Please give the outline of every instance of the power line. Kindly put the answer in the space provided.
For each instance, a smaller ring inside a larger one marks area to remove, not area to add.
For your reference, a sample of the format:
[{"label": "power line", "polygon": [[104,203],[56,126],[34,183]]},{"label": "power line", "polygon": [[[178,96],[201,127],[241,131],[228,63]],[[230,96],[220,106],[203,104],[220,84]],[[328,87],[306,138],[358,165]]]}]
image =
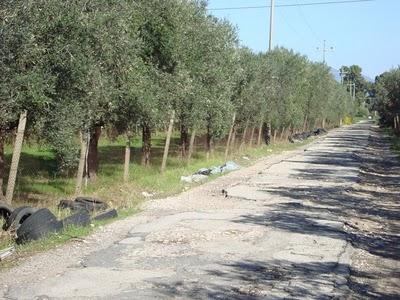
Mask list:
[{"label": "power line", "polygon": [[[317,2],[304,3],[290,4],[280,4],[274,6],[276,7],[290,7],[311,6],[322,5],[341,4],[354,3],[369,2],[376,1],[374,0],[349,0],[345,1],[337,1]],[[206,9],[209,11],[234,10],[239,10],[256,9],[269,8],[272,6],[268,5],[265,5],[261,6],[251,6],[231,7],[211,8]]]},{"label": "power line", "polygon": [[[318,35],[317,35],[315,31],[307,20],[307,19],[304,14],[300,6],[298,6],[297,9],[298,14],[301,16],[306,25],[310,31],[314,36],[314,37],[319,43],[321,40]],[[297,0],[296,1],[296,3],[298,3]]]},{"label": "power line", "polygon": [[302,38],[302,34],[292,26],[288,20],[288,19],[284,13],[284,12],[285,11],[281,10],[276,14],[278,14],[287,26],[296,34],[297,38],[297,39],[301,39]]}]

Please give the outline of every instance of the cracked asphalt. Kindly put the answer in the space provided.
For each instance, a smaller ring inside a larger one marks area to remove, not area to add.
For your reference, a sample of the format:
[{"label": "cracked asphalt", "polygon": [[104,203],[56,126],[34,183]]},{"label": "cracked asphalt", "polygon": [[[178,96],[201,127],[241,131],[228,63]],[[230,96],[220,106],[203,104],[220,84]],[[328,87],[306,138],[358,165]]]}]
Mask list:
[{"label": "cracked asphalt", "polygon": [[[333,299],[365,299],[369,298],[398,299],[399,295],[399,199],[398,194],[400,169],[397,160],[390,151],[387,142],[377,128],[366,122],[334,130],[301,149],[260,160],[254,166],[237,171],[176,196],[147,202],[140,214],[107,226],[82,241],[73,242],[48,252],[36,255],[12,270],[0,273],[0,295],[5,299]],[[227,198],[220,192],[227,189]]]}]

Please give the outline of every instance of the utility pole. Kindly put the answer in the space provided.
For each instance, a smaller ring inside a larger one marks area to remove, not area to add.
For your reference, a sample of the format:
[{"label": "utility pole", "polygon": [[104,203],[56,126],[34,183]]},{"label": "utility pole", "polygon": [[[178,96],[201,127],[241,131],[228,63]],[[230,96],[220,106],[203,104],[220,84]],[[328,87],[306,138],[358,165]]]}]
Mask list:
[{"label": "utility pole", "polygon": [[356,86],[355,82],[352,82],[354,81],[350,79],[348,83],[350,96],[351,96],[352,100],[355,100],[356,90]]},{"label": "utility pole", "polygon": [[[269,37],[269,41],[268,52],[271,52],[272,48],[273,29],[274,25],[274,13],[275,5],[274,0],[271,0],[270,7],[270,18]],[[270,120],[268,120],[267,125],[266,131],[267,131],[266,135],[268,136],[268,141],[272,140],[271,139],[271,124]],[[261,122],[258,135],[259,135],[259,139],[257,140],[260,140],[260,138],[263,126],[263,122]]]},{"label": "utility pole", "polygon": [[271,0],[270,11],[270,20],[269,37],[269,45],[268,50],[271,51],[272,49],[272,42],[273,34],[274,16],[274,0]]},{"label": "utility pole", "polygon": [[349,73],[347,72],[346,72],[342,69],[344,68],[340,68],[339,72],[340,71],[341,84],[343,85],[344,84],[344,80],[345,76]]},{"label": "utility pole", "polygon": [[323,46],[322,48],[318,47],[317,46],[317,50],[322,52],[323,58],[323,64],[325,64],[326,60],[326,52],[333,51],[334,48],[332,47],[327,48],[326,45],[326,40],[323,40]]}]

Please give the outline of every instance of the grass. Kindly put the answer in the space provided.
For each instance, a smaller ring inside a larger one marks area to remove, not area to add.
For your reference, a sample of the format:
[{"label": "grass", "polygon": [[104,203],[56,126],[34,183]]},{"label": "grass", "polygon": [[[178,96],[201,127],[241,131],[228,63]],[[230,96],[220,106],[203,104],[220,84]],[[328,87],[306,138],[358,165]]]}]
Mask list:
[{"label": "grass", "polygon": [[[180,182],[180,176],[192,174],[200,168],[224,164],[224,145],[217,145],[214,156],[207,161],[201,142],[196,145],[197,150],[189,164],[180,158],[178,146],[178,137],[174,137],[172,142],[166,171],[160,175],[160,169],[164,140],[164,136],[157,136],[153,139],[152,164],[149,168],[140,165],[140,139],[135,139],[133,143],[130,171],[130,181],[126,184],[122,183],[124,151],[124,139],[119,139],[112,141],[105,139],[101,140],[99,145],[100,167],[97,181],[89,184],[84,191],[85,195],[95,196],[103,199],[114,207],[133,208],[145,198],[141,195],[143,191],[154,194],[158,197],[164,197],[181,191],[185,185]],[[75,176],[67,176],[57,173],[57,166],[53,152],[48,147],[38,145],[34,143],[28,143],[23,147],[14,197],[14,206],[24,205],[26,204],[37,207],[55,207],[60,199],[73,198],[75,189]],[[295,148],[299,144],[278,143],[267,147],[265,146],[258,148],[248,148],[230,158],[242,164],[248,164],[246,160],[240,158],[247,155],[251,160],[274,153]],[[10,164],[12,150],[9,145],[6,149],[6,167]]]},{"label": "grass", "polygon": [[389,136],[391,144],[391,148],[398,156],[400,160],[400,136],[395,134],[393,130],[394,129],[386,129],[385,131],[388,136]]},{"label": "grass", "polygon": [[[191,186],[180,181],[180,176],[192,174],[202,167],[209,167],[224,164],[224,144],[216,145],[213,157],[207,161],[201,142],[196,145],[197,150],[189,164],[180,158],[178,146],[178,139],[175,135],[172,143],[166,171],[162,175],[159,171],[163,148],[164,138],[160,136],[153,139],[152,164],[149,168],[140,165],[140,142],[138,138],[133,141],[132,162],[130,168],[131,177],[129,183],[121,183],[123,171],[124,143],[123,139],[112,141],[104,139],[99,145],[100,163],[100,168],[97,182],[89,184],[84,193],[90,196],[96,196],[108,202],[110,206],[119,208],[119,219],[132,215],[138,211],[138,205],[146,199],[141,192],[153,193],[157,199],[178,193]],[[32,143],[24,144],[21,157],[19,173],[13,206],[28,205],[39,207],[47,207],[54,212],[60,220],[69,213],[57,210],[56,206],[61,198],[73,198],[75,183],[75,178],[61,175],[57,173],[55,157],[49,148]],[[0,263],[0,269],[12,267],[24,258],[36,253],[51,249],[72,239],[80,238],[89,234],[96,228],[105,222],[96,222],[90,226],[82,228],[71,227],[58,234],[53,234],[41,240],[17,246],[14,258]],[[292,150],[310,142],[292,144],[285,142],[280,142],[267,146],[246,148],[228,158],[244,167],[252,164],[259,158],[274,154]],[[4,249],[13,244],[12,236],[2,234],[0,238],[0,249]],[[6,146],[6,165],[9,165],[11,157],[11,148]],[[216,176],[210,176],[208,180],[213,180]]]}]

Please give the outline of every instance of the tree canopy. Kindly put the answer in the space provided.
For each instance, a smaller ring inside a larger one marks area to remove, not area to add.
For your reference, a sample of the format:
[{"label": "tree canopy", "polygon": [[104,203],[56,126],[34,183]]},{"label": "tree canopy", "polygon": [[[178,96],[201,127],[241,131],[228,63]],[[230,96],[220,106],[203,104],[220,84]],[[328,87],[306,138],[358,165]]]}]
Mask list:
[{"label": "tree canopy", "polygon": [[[312,62],[306,57],[284,48],[278,48],[268,53],[256,53],[239,45],[236,29],[232,24],[209,15],[204,1],[176,0],[157,1],[153,0],[130,1],[126,0],[70,1],[46,0],[5,0],[0,2],[0,57],[0,132],[3,138],[14,129],[21,111],[28,110],[28,123],[38,138],[50,144],[59,158],[61,168],[74,168],[78,162],[79,134],[88,140],[93,171],[96,172],[96,149],[102,126],[116,127],[118,133],[131,135],[142,133],[144,162],[150,164],[151,136],[155,130],[164,129],[172,111],[176,113],[183,149],[188,147],[188,131],[206,135],[208,149],[213,141],[226,137],[235,112],[237,127],[252,126],[266,121],[276,129],[287,128],[294,130],[315,126],[323,121],[338,124],[344,116],[353,112],[354,106],[344,88],[333,79],[325,65]],[[357,69],[351,67],[349,75],[360,81],[357,86],[364,84],[359,78]]]}]

